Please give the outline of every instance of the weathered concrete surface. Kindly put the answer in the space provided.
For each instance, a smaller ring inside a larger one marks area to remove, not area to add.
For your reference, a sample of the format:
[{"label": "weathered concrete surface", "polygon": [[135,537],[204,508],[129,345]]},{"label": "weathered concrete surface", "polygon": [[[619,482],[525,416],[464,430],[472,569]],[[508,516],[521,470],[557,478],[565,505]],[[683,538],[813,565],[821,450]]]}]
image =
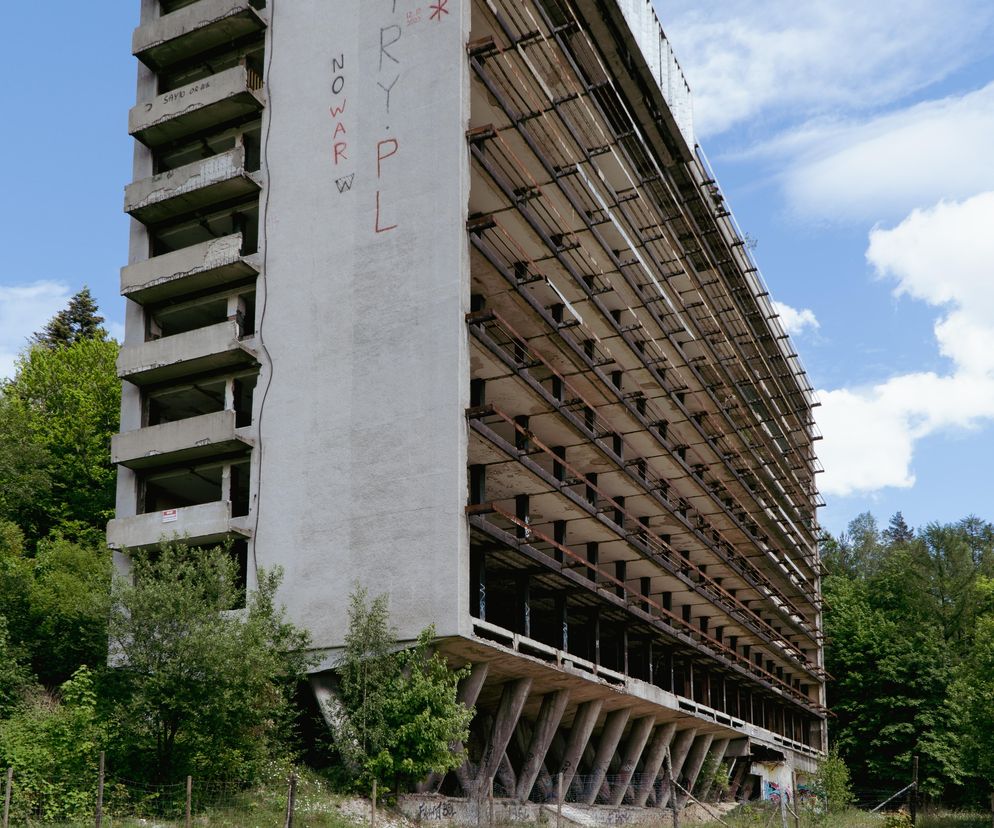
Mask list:
[{"label": "weathered concrete surface", "polygon": [[247,447],[251,442],[248,438],[236,432],[236,411],[224,410],[172,422],[122,433],[114,436],[111,445],[111,461],[134,469],[167,463],[184,462],[202,457]]},{"label": "weathered concrete surface", "polygon": [[151,147],[180,138],[212,125],[260,110],[263,105],[263,94],[250,88],[249,77],[246,67],[236,66],[188,85],[157,96],[148,102],[136,105],[129,113],[129,134]]},{"label": "weathered concrete surface", "polygon": [[[491,806],[493,810],[493,823],[498,825],[521,824],[556,824],[557,812],[555,804],[519,803],[512,800],[497,799],[492,802],[460,799],[422,794],[411,794],[398,797],[398,809],[407,817],[420,823],[468,826],[489,825]],[[664,822],[668,825],[669,815],[654,808],[595,806],[567,803],[562,806],[562,817],[565,824],[588,827],[634,825],[659,825]],[[704,824],[714,822],[716,814],[722,816],[736,807],[735,803],[723,803],[705,808],[692,804],[680,812],[680,823],[685,824]]]},{"label": "weathered concrete surface", "polygon": [[254,257],[244,257],[241,253],[243,242],[242,233],[235,233],[132,264],[121,269],[121,293],[129,299],[143,304],[161,301],[181,294],[197,292],[212,287],[219,287],[257,272],[258,267]]},{"label": "weathered concrete surface", "polygon": [[204,371],[252,361],[255,356],[249,340],[240,340],[238,324],[232,320],[132,346],[126,346],[120,350],[117,362],[118,376],[137,384],[156,382]]},{"label": "weathered concrete surface", "polygon": [[153,69],[180,59],[194,55],[264,28],[266,22],[254,8],[252,0],[200,0],[198,2],[156,19],[135,29],[132,40],[132,53]]},{"label": "weathered concrete surface", "polygon": [[146,223],[154,223],[233,198],[248,195],[259,190],[259,184],[255,177],[245,169],[245,149],[237,146],[230,150],[130,184],[125,189],[124,210],[135,218]]},{"label": "weathered concrete surface", "polygon": [[261,481],[255,554],[261,567],[284,566],[280,596],[292,621],[310,630],[315,648],[338,648],[345,635],[347,597],[357,583],[390,596],[391,619],[401,639],[413,639],[429,623],[441,637],[469,631],[469,541],[465,517],[467,436],[464,412],[469,403],[469,357],[464,315],[470,308],[468,242],[465,229],[469,184],[467,127],[469,78],[465,50],[469,24],[470,0],[451,0],[432,20],[425,6],[417,23],[409,5],[352,0],[298,0],[273,6],[267,91],[273,110],[266,113],[269,194],[263,219],[266,272],[258,281],[264,315],[259,332],[267,353],[256,396],[259,449],[253,453],[252,481]]},{"label": "weathered concrete surface", "polygon": [[158,512],[113,519],[108,523],[107,538],[108,546],[115,549],[147,547],[156,545],[163,539],[179,537],[192,544],[211,543],[219,542],[230,534],[249,536],[250,532],[244,524],[244,519],[232,519],[230,502],[221,501],[176,509],[175,520],[169,520],[170,514]]}]

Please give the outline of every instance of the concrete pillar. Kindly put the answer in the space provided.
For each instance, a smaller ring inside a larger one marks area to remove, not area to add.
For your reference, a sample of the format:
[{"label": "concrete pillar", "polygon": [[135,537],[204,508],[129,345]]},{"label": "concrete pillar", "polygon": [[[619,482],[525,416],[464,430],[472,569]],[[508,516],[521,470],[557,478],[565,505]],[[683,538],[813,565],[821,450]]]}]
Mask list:
[{"label": "concrete pillar", "polygon": [[611,793],[610,804],[615,807],[621,805],[654,726],[655,720],[653,716],[645,716],[634,721],[625,745],[616,783]]},{"label": "concrete pillar", "polygon": [[516,794],[517,800],[521,802],[527,801],[567,706],[570,694],[568,690],[560,690],[544,696],[531,738],[519,773]]},{"label": "concrete pillar", "polygon": [[669,747],[676,729],[676,722],[671,722],[657,727],[653,734],[644,760],[639,782],[634,791],[634,804],[638,807],[644,807],[650,793],[662,767],[666,752]]},{"label": "concrete pillar", "polygon": [[500,789],[497,795],[506,796],[511,796],[516,789],[517,778],[514,770],[506,751],[502,756],[496,775]]},{"label": "concrete pillar", "polygon": [[714,740],[714,734],[704,734],[696,738],[684,764],[682,790],[676,791],[679,795],[674,799],[679,810],[684,808],[689,798],[688,790],[692,792],[698,776]]},{"label": "concrete pillar", "polygon": [[[474,707],[489,672],[489,662],[480,662],[472,666],[470,674],[460,682],[457,692],[457,700],[469,709]],[[444,774],[432,773],[426,780],[417,786],[418,792],[438,792],[444,779]],[[454,752],[458,754],[464,750],[464,746],[460,741],[452,746]],[[461,785],[464,779],[468,782],[472,777],[471,773],[458,773]],[[467,768],[468,758],[460,770]]]},{"label": "concrete pillar", "polygon": [[[697,733],[696,727],[678,732],[670,748],[670,760],[671,764],[670,773],[675,781],[679,777],[683,766]],[[673,791],[666,788],[660,793],[656,807],[665,808],[672,796]]]},{"label": "concrete pillar", "polygon": [[599,739],[592,770],[590,783],[585,798],[586,804],[592,805],[596,799],[612,759],[621,739],[630,716],[630,708],[623,708],[610,712],[607,716]]},{"label": "concrete pillar", "polygon": [[715,741],[712,745],[711,750],[706,762],[705,766],[709,771],[709,778],[702,781],[699,793],[695,793],[696,797],[703,802],[707,802],[709,796],[715,785],[715,773],[724,757],[731,740],[728,738],[723,738]]},{"label": "concrete pillar", "polygon": [[532,678],[522,678],[505,683],[503,688],[501,698],[488,742],[484,749],[480,764],[480,768],[473,786],[477,795],[487,791],[495,775],[510,741],[531,687]]},{"label": "concrete pillar", "polygon": [[577,708],[564,754],[560,772],[564,775],[562,784],[564,794],[569,788],[589,739],[600,713],[603,703],[599,698],[582,704]]}]

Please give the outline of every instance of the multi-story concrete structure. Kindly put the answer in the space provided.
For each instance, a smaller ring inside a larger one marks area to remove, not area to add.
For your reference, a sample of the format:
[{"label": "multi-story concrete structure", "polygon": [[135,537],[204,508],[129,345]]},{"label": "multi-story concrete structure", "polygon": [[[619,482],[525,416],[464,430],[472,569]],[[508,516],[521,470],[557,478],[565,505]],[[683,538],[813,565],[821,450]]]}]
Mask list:
[{"label": "multi-story concrete structure", "polygon": [[175,533],[198,545],[232,538],[250,586],[257,567],[284,567],[283,599],[295,621],[309,628],[329,670],[344,636],[346,597],[356,583],[390,595],[393,621],[406,639],[431,623],[452,662],[474,665],[462,697],[477,710],[464,768],[424,787],[472,794],[497,781],[524,799],[560,772],[587,780],[580,796],[591,802],[666,805],[670,790],[657,784],[668,748],[677,780],[691,790],[702,767],[725,758],[740,794],[753,789],[754,759],[779,760],[808,769],[826,744],[811,391],[718,189],[695,145],[688,87],[646,0],[141,0],[138,96],[128,124],[136,140],[134,180],[124,198],[133,220],[129,264],[122,272],[128,330],[118,369],[124,382],[117,514],[107,534],[121,555]]}]

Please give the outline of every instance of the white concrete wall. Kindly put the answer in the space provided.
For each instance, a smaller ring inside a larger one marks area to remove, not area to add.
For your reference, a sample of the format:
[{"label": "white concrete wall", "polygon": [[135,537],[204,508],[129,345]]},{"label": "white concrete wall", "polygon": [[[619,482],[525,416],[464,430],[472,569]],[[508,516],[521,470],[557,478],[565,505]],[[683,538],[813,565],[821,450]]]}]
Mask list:
[{"label": "white concrete wall", "polygon": [[468,401],[468,347],[463,314],[469,309],[468,254],[465,226],[468,192],[468,158],[464,135],[468,119],[468,72],[464,53],[469,27],[469,0],[428,3],[417,0],[271,0],[264,174],[269,185],[263,221],[264,266],[258,315],[264,367],[255,396],[258,448],[253,454],[257,565],[286,569],[281,596],[293,621],[309,628],[319,649],[341,645],[349,593],[358,581],[375,594],[389,592],[392,618],[402,638],[411,638],[431,622],[441,636],[458,633],[468,621],[468,539],[463,510],[466,499],[466,428],[463,413]]},{"label": "white concrete wall", "polygon": [[672,48],[661,27],[650,0],[616,0],[662,92],[682,135],[691,149],[695,146],[692,99],[689,86],[676,58]]}]

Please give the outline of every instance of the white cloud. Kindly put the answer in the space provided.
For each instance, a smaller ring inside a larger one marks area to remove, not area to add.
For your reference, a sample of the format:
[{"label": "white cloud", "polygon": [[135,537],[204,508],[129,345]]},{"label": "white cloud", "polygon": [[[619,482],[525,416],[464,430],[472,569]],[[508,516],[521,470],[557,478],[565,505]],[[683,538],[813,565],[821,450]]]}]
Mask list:
[{"label": "white cloud", "polygon": [[813,311],[807,308],[799,310],[773,299],[772,304],[786,333],[790,335],[799,335],[808,329],[817,330],[820,325]]},{"label": "white cloud", "polygon": [[13,375],[16,357],[25,346],[29,337],[44,326],[47,321],[67,304],[71,296],[69,286],[63,282],[40,281],[24,285],[0,286],[0,377],[9,377]]},{"label": "white cloud", "polygon": [[934,327],[939,351],[951,360],[951,371],[945,376],[930,372],[900,375],[872,387],[818,391],[823,404],[816,414],[825,438],[818,452],[826,468],[820,486],[826,494],[843,496],[888,487],[909,487],[915,482],[912,466],[915,445],[921,439],[945,430],[978,428],[994,418],[994,232],[994,190],[960,202],[942,202],[927,210],[916,210],[893,229],[875,228],[871,233],[866,257],[881,278],[895,280],[895,293],[918,299],[943,310]]},{"label": "white cloud", "polygon": [[700,134],[717,134],[763,116],[799,118],[863,110],[890,104],[949,75],[985,48],[994,20],[994,7],[979,0],[949,0],[941,4],[928,0],[866,2],[862,0],[816,0],[800,4],[792,0],[714,0],[703,5],[696,0],[657,0],[657,12],[688,78],[694,96],[695,120]]},{"label": "white cloud", "polygon": [[929,101],[895,112],[861,121],[813,121],[749,152],[746,157],[761,157],[787,167],[781,178],[788,205],[801,216],[820,219],[873,221],[898,218],[914,208],[934,203],[941,198],[961,199],[994,188],[994,165],[990,164],[991,140],[994,135],[994,82],[971,93]]}]

